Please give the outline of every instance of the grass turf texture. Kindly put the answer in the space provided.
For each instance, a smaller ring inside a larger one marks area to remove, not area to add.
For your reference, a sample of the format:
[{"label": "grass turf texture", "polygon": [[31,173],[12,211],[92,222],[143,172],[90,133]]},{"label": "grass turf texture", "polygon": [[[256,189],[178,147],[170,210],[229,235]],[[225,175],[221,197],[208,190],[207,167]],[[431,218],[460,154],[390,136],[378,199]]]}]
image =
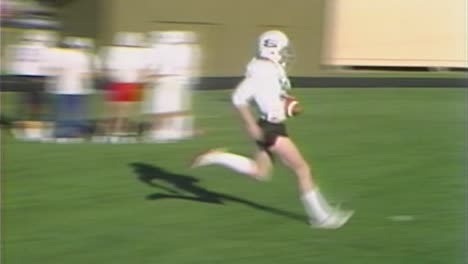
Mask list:
[{"label": "grass turf texture", "polygon": [[[212,91],[196,92],[194,97],[198,125],[206,129],[208,134],[196,139],[174,144],[65,144],[29,143],[16,141],[4,130],[2,134],[2,263],[11,264],[38,263],[58,264],[91,263],[289,263],[368,263],[391,264],[464,263],[465,212],[464,201],[466,188],[464,174],[466,155],[464,151],[466,93],[464,89],[328,89],[299,89],[295,92],[306,111],[302,116],[289,120],[290,133],[312,165],[317,180],[326,196],[356,210],[356,214],[344,228],[333,231],[311,229],[306,225],[303,210],[298,198],[294,179],[288,171],[277,163],[271,183],[257,183],[220,167],[210,167],[191,170],[186,166],[193,154],[211,147],[225,146],[238,153],[249,154],[253,147],[243,133],[230,106],[228,91]],[[3,113],[12,112],[10,96],[3,96]],[[393,221],[388,217],[401,215],[415,217],[410,221]]]}]

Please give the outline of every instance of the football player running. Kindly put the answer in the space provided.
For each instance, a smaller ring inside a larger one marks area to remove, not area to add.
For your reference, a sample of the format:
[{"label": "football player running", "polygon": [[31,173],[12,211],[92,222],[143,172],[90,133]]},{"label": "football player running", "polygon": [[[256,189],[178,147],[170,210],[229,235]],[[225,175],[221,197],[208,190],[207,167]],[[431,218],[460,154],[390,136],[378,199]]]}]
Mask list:
[{"label": "football player running", "polygon": [[[268,180],[272,165],[270,155],[276,155],[296,175],[302,202],[309,219],[311,226],[320,228],[333,229],[339,228],[347,222],[352,215],[354,211],[346,211],[331,207],[321,194],[318,187],[312,179],[311,169],[292,140],[288,136],[285,124],[287,117],[284,107],[290,85],[285,69],[287,62],[289,47],[289,39],[283,32],[274,30],[265,32],[258,37],[257,54],[247,65],[245,77],[236,88],[232,95],[232,102],[238,112],[248,134],[252,139],[256,141],[257,149],[252,159],[218,149],[214,149],[197,156],[193,161],[192,167],[197,167],[216,164],[229,168],[258,180]],[[253,100],[260,113],[260,119],[256,121],[249,105]]]}]

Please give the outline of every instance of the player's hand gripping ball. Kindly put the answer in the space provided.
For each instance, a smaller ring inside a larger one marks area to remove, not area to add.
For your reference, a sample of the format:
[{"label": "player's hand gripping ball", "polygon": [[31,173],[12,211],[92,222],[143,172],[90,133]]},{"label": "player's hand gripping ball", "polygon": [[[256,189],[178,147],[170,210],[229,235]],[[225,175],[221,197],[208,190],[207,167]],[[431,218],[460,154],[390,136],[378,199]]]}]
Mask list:
[{"label": "player's hand gripping ball", "polygon": [[303,110],[301,106],[296,98],[291,96],[286,96],[288,97],[284,97],[284,102],[285,112],[287,117],[291,117],[299,115]]}]

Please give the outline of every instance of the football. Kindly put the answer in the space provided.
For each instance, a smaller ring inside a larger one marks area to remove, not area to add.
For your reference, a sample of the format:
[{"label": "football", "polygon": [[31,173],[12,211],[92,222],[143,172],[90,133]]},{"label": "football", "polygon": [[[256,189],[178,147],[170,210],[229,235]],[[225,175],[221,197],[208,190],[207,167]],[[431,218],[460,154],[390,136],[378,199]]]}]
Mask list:
[{"label": "football", "polygon": [[286,97],[284,101],[285,105],[285,112],[287,117],[290,117],[295,116],[301,113],[302,112],[302,108],[299,103],[298,100],[293,97]]}]

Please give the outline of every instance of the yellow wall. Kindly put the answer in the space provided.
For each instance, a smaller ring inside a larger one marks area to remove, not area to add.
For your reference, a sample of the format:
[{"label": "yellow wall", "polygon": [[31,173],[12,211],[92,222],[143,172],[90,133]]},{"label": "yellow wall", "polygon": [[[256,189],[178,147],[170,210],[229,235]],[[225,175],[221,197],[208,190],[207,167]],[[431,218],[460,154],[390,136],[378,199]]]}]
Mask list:
[{"label": "yellow wall", "polygon": [[[163,29],[183,29],[196,31],[199,35],[204,54],[202,74],[206,76],[237,76],[243,74],[245,65],[254,53],[254,47],[258,34],[267,29],[277,28],[285,31],[291,38],[295,51],[298,56],[291,70],[293,75],[312,75],[318,72],[320,67],[322,25],[324,0],[294,0],[282,1],[260,0],[118,0],[96,0],[98,4],[97,24],[95,26],[97,42],[101,44],[111,44],[112,36],[116,31],[131,31],[144,32]],[[165,24],[157,21],[169,21],[188,22],[185,24]],[[79,19],[67,23],[75,28],[80,26]],[[94,4],[88,3],[91,9]]]},{"label": "yellow wall", "polygon": [[327,34],[325,40],[326,51],[324,55],[324,63],[332,65],[376,65],[454,67],[468,67],[467,56],[467,0],[329,0],[327,8]]},{"label": "yellow wall", "polygon": [[96,38],[98,30],[97,29],[99,14],[101,10],[98,6],[99,1],[93,0],[80,0],[78,1],[71,1],[67,4],[66,8],[62,8],[59,12],[58,17],[62,23],[64,27],[62,34],[66,36],[71,35],[85,37]]}]

